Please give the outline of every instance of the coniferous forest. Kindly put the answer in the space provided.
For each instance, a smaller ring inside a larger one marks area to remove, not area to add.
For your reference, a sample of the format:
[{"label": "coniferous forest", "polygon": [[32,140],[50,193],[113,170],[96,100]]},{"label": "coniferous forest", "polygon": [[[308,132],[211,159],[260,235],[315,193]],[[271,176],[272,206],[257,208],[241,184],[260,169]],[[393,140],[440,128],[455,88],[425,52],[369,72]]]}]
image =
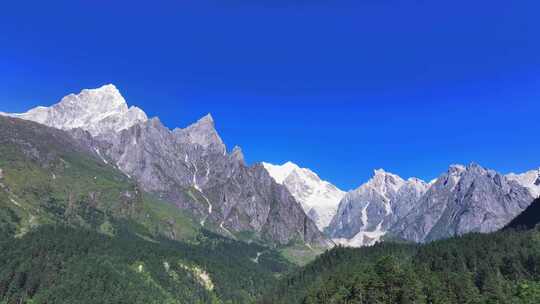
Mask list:
[{"label": "coniferous forest", "polygon": [[58,226],[45,226],[20,238],[2,236],[0,256],[0,303],[274,303],[526,303],[540,303],[540,229],[518,230],[510,229],[490,234],[472,234],[422,245],[386,243],[364,248],[337,247],[328,251],[303,268],[295,268],[275,253],[267,251],[268,256],[255,263],[250,257],[257,246],[229,240],[206,231],[191,243],[162,240],[158,243],[150,242],[128,234],[111,237],[89,230]]},{"label": "coniferous forest", "polygon": [[190,243],[162,240],[158,243],[148,241],[126,234],[112,238],[89,230],[58,226],[45,226],[20,238],[2,237],[0,244],[0,303],[253,303],[269,285],[274,284],[279,273],[289,268],[290,264],[274,253],[268,251],[256,263],[251,259],[262,247],[229,240],[206,231]]},{"label": "coniferous forest", "polygon": [[540,229],[522,231],[510,230],[485,235],[473,233],[461,237],[420,245],[381,243],[369,248],[356,249],[339,247],[325,253],[315,261],[279,282],[278,286],[265,296],[263,303],[414,303],[540,303]]}]

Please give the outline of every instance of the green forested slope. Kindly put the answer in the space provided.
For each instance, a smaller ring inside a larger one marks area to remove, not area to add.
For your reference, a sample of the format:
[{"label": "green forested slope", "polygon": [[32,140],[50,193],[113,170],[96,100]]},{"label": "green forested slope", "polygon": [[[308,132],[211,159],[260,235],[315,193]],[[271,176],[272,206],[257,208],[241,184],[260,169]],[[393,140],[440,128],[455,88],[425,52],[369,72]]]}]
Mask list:
[{"label": "green forested slope", "polygon": [[[275,251],[256,244],[246,244],[221,237],[204,230],[189,214],[141,190],[136,183],[73,140],[67,133],[30,122],[0,116],[0,303],[251,303],[292,266]],[[258,252],[263,254],[256,260]]]},{"label": "green forested slope", "polygon": [[256,254],[266,248],[229,240],[210,233],[203,233],[190,243],[162,240],[158,242],[150,242],[128,234],[112,237],[89,230],[55,225],[42,227],[19,238],[4,237],[0,242],[0,298],[7,303],[89,303],[250,303],[269,286],[274,284],[276,274],[286,270],[289,265],[275,252],[268,251],[260,257],[258,263],[253,261]]},{"label": "green forested slope", "polygon": [[461,237],[418,246],[383,243],[370,248],[353,249],[349,248],[336,248],[326,253],[304,268],[284,279],[279,287],[271,291],[262,302],[269,303],[449,303],[540,303],[540,230],[521,231],[507,231],[490,234],[471,234]]},{"label": "green forested slope", "polygon": [[20,236],[39,225],[57,223],[87,228],[113,235],[119,230],[124,229],[149,237],[161,235],[176,239],[190,239],[198,233],[198,224],[186,213],[141,191],[137,185],[114,167],[106,163],[82,148],[66,133],[31,122],[0,116],[0,206],[0,228]]}]

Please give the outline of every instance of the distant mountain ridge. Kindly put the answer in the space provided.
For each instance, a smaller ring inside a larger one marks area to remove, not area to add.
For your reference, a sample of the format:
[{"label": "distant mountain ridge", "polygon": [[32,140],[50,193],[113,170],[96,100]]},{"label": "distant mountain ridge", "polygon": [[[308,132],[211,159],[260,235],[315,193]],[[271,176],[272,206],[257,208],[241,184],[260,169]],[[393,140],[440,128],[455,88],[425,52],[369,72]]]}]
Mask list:
[{"label": "distant mountain ridge", "polygon": [[502,228],[525,209],[533,200],[534,188],[531,187],[532,173],[527,173],[525,178],[508,177],[473,163],[467,166],[459,165],[451,165],[447,172],[428,184],[414,177],[406,181],[396,175],[377,169],[373,178],[356,190],[348,193],[341,202],[337,213],[328,229],[329,235],[338,243],[355,247],[369,245],[381,240],[385,235],[415,242],[425,242],[446,238],[471,232],[491,232]]},{"label": "distant mountain ridge", "polygon": [[262,165],[246,166],[241,149],[236,146],[230,154],[217,132],[211,115],[207,115],[187,128],[170,130],[156,118],[148,119],[142,110],[129,106],[114,85],[106,85],[97,89],[85,90],[78,94],[71,94],[65,97],[57,104],[50,107],[39,107],[22,114],[3,114],[10,116],[30,120],[70,132],[72,136],[105,163],[114,165],[129,177],[135,179],[145,191],[152,193],[182,209],[187,209],[200,219],[200,223],[207,228],[229,237],[250,240],[259,240],[277,245],[285,245],[297,242],[308,245],[325,247],[331,244],[322,234],[285,187],[274,182]]},{"label": "distant mountain ridge", "polygon": [[346,193],[328,182],[320,179],[315,172],[288,162],[280,166],[265,163],[249,166],[245,163],[242,148],[236,147],[229,151],[216,130],[213,117],[209,114],[186,128],[170,130],[162,124],[158,118],[150,118],[138,107],[129,107],[115,85],[106,85],[96,89],[86,89],[77,94],[70,94],[51,107],[37,107],[25,113],[16,114],[4,113],[0,114],[32,121],[69,132],[77,141],[105,164],[115,166],[128,177],[137,181],[141,189],[194,214],[202,226],[226,236],[248,240],[258,240],[277,245],[299,243],[324,247],[333,245],[320,231],[324,231],[337,243],[349,246],[371,245],[388,237],[396,237],[417,242],[425,242],[473,231],[490,232],[500,228],[525,209],[540,193],[540,169],[518,174],[503,175],[475,164],[466,166],[453,165],[437,179],[428,183],[417,178],[404,179],[383,169],[375,170],[373,178],[355,190]]}]

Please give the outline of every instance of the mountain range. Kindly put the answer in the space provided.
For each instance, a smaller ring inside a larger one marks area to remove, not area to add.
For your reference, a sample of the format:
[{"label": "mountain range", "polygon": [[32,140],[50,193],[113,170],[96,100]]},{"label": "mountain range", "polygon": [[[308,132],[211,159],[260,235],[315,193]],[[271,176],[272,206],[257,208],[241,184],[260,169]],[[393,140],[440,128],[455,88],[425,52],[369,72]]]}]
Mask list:
[{"label": "mountain range", "polygon": [[96,89],[84,90],[78,94],[70,94],[51,107],[38,107],[22,114],[3,114],[9,116],[33,121],[68,132],[78,144],[105,164],[116,168],[138,184],[141,189],[183,210],[187,210],[206,228],[232,238],[250,241],[259,241],[278,246],[298,243],[325,248],[331,244],[319,230],[312,220],[306,216],[301,206],[285,187],[275,182],[260,163],[249,167],[245,163],[241,149],[236,147],[229,152],[216,131],[213,119],[210,114],[184,129],[169,130],[156,118],[148,119],[142,110],[135,107],[129,108],[125,100],[114,85],[106,85]]},{"label": "mountain range", "polygon": [[425,242],[471,232],[490,232],[502,228],[527,207],[540,193],[540,169],[524,173],[503,175],[475,164],[453,166],[430,183],[417,178],[405,179],[381,169],[375,170],[373,177],[356,189],[346,192],[323,180],[314,172],[290,162],[280,165],[266,163],[247,165],[240,147],[228,150],[215,128],[215,122],[210,114],[184,129],[169,129],[156,118],[148,118],[144,111],[134,106],[130,107],[114,85],[106,85],[96,89],[86,89],[77,94],[70,94],[51,107],[38,107],[21,114],[0,113],[5,116],[33,121],[68,133],[76,145],[101,162],[120,171],[143,191],[191,215],[199,225],[227,237],[250,242],[259,241],[273,246],[306,245],[310,247],[328,248],[335,243],[350,246],[372,245],[382,240],[394,238],[417,242]]},{"label": "mountain range", "polygon": [[379,170],[375,171],[374,177],[357,189],[347,193],[339,205],[338,211],[327,229],[328,234],[338,243],[350,246],[372,245],[384,238],[395,238],[416,242],[426,242],[464,234],[470,232],[491,232],[502,228],[523,211],[537,196],[534,176],[539,171],[533,171],[520,175],[510,174],[505,176],[492,170],[486,169],[472,162],[469,166],[453,165],[436,179],[428,183],[416,178],[405,180],[394,174]]},{"label": "mountain range", "polygon": [[311,170],[299,167],[290,161],[280,166],[264,163],[265,167],[276,181],[286,186],[302,205],[305,211],[330,238],[337,244],[354,247],[369,246],[385,239],[399,239],[416,242],[425,242],[473,232],[491,232],[502,228],[523,211],[540,193],[540,170],[532,170],[522,174],[511,174],[503,175],[474,163],[467,166],[461,165],[451,165],[448,170],[437,178],[429,182],[414,177],[406,179],[382,169],[375,170],[372,178],[355,190],[344,192],[327,182],[322,180]]}]

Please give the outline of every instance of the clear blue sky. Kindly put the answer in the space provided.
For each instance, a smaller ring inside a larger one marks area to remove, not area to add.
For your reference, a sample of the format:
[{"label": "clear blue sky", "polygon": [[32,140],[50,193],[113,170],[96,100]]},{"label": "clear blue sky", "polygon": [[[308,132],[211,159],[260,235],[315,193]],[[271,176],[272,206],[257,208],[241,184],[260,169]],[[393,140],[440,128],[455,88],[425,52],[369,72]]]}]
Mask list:
[{"label": "clear blue sky", "polygon": [[168,127],[186,126],[208,112],[213,114],[219,131],[229,147],[241,145],[249,162],[265,161],[280,163],[289,160],[310,168],[344,189],[354,188],[369,178],[373,169],[381,167],[406,177],[413,176],[429,179],[436,177],[452,163],[476,162],[503,172],[528,170],[540,166],[540,0],[503,1],[413,1],[231,0],[139,1],[71,0],[67,1],[5,1],[0,9],[0,111],[23,111],[33,106],[53,104],[68,93],[109,83],[116,84],[130,103],[142,107],[149,115],[159,116]]}]

